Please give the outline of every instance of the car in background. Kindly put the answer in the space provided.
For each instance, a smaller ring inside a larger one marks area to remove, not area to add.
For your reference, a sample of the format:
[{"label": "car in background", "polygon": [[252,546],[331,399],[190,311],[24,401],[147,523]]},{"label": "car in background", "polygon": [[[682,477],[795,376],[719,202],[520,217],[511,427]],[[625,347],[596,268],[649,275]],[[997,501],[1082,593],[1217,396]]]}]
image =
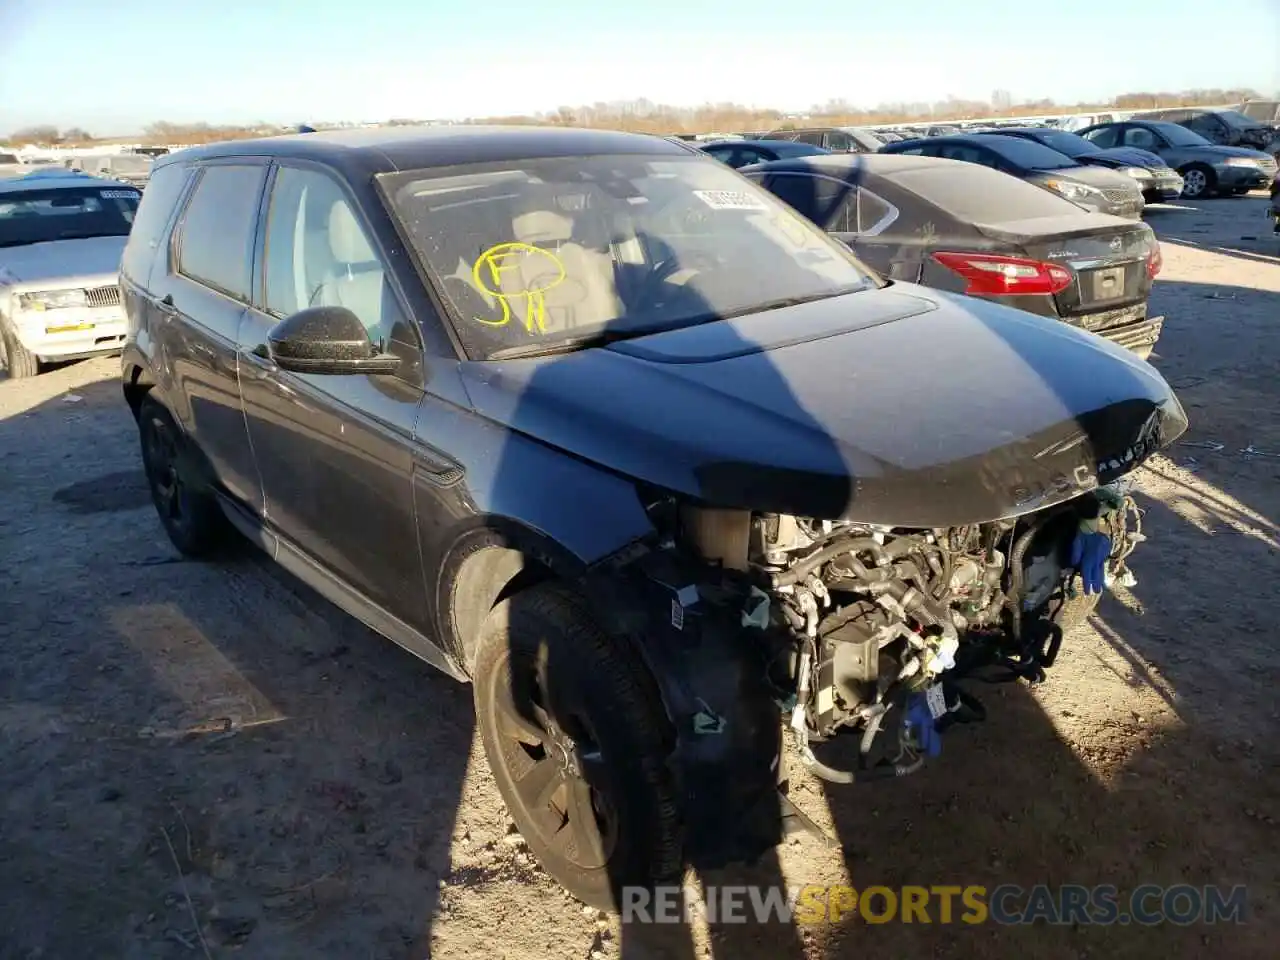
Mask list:
[{"label": "car in background", "polygon": [[1262,150],[1273,140],[1274,131],[1271,126],[1257,121],[1242,113],[1231,110],[1212,110],[1197,108],[1177,108],[1143,112],[1132,119],[1175,123],[1198,134],[1212,143],[1227,146],[1237,146]]},{"label": "car in background", "polygon": [[1026,139],[995,134],[973,134],[901,142],[884,146],[882,152],[945,158],[988,166],[1056,193],[1081,206],[1098,212],[1135,219],[1140,218],[1144,205],[1142,193],[1134,179],[1114,171],[1079,163],[1053,149]]},{"label": "car in background", "polygon": [[147,184],[154,161],[153,157],[131,153],[120,153],[82,156],[73,157],[69,162],[70,168],[82,171],[91,175],[123,181],[142,190]]},{"label": "car in background", "polygon": [[1182,178],[1157,155],[1148,151],[1122,147],[1105,150],[1078,135],[1065,131],[1039,127],[1005,127],[997,129],[999,134],[1031,140],[1057,151],[1081,164],[1099,166],[1116,170],[1134,179],[1142,192],[1144,201],[1148,203],[1157,203],[1179,198],[1183,185]]},{"label": "car in background", "polygon": [[901,133],[894,131],[884,130],[873,131],[875,136],[884,143],[898,142],[906,138]]},{"label": "car in background", "polygon": [[831,154],[830,150],[808,143],[795,141],[762,139],[758,140],[726,140],[697,145],[702,151],[734,168],[786,158]]},{"label": "car in background", "polygon": [[12,153],[0,152],[0,178],[16,176],[19,176],[27,172],[26,166],[18,155]]},{"label": "car in background", "polygon": [[1099,113],[1097,114],[1079,114],[1060,119],[1056,126],[1060,129],[1070,132],[1079,132],[1088,127],[1103,123],[1109,123],[1118,119],[1113,113]]},{"label": "car in background", "polygon": [[1280,100],[1270,100],[1256,99],[1254,100],[1247,100],[1236,106],[1235,110],[1255,122],[1272,127],[1280,127]]},{"label": "car in background", "polygon": [[1134,147],[1157,154],[1184,178],[1183,197],[1198,198],[1222,194],[1242,195],[1253,189],[1267,186],[1277,171],[1277,161],[1266,153],[1246,148],[1214,144],[1184,126],[1166,121],[1135,119],[1098,125],[1079,131],[1080,135],[1101,148]]},{"label": "car in background", "polygon": [[1148,316],[1148,296],[1162,263],[1159,245],[1150,227],[1127,219],[1087,212],[1051,192],[978,165],[951,160],[880,153],[865,157],[827,156],[765,163],[739,171],[851,247],[858,257],[886,277],[992,300],[1092,331],[1147,358],[1160,337],[1164,318]]},{"label": "car in background", "polygon": [[883,141],[877,136],[869,131],[855,127],[826,127],[822,128],[792,129],[776,130],[766,134],[759,139],[793,141],[821,147],[830,152],[837,153],[862,153],[875,152],[883,145]]},{"label": "car in background", "polygon": [[126,326],[117,283],[120,261],[142,193],[131,184],[73,174],[53,178],[41,171],[22,178],[0,180],[0,345],[10,378],[35,376],[46,362],[76,359],[119,351],[125,341]]}]

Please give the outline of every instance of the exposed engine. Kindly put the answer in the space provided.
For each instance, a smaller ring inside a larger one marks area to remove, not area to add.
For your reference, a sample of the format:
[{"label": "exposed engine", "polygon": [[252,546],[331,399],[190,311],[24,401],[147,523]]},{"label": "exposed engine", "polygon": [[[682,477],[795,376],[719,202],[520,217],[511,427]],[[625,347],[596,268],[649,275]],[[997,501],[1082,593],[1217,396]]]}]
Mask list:
[{"label": "exposed engine", "polygon": [[[933,750],[932,729],[982,710],[954,681],[979,666],[1002,662],[1029,677],[1051,664],[1062,633],[1059,623],[1064,607],[1081,595],[1070,553],[1080,529],[1096,529],[1106,535],[1106,578],[1133,581],[1123,563],[1142,533],[1129,525],[1139,514],[1125,487],[1113,484],[1029,517],[934,530],[913,530],[734,511],[685,508],[680,519],[687,538],[707,562],[745,574],[752,586],[742,614],[744,625],[762,630],[770,675],[806,766],[821,777],[841,782],[913,772]],[[820,762],[811,747],[848,728],[861,734],[858,768],[837,769]]]}]

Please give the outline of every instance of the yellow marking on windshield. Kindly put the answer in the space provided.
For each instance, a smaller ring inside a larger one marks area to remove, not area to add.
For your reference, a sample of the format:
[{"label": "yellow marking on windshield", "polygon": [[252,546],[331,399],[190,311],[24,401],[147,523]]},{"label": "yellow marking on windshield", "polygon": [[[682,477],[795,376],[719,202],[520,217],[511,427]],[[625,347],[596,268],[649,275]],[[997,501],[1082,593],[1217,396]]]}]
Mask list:
[{"label": "yellow marking on windshield", "polygon": [[[518,242],[508,242],[493,246],[480,255],[473,265],[472,275],[476,288],[496,298],[501,308],[501,317],[491,320],[474,317],[478,323],[498,327],[506,326],[512,318],[511,298],[524,297],[524,326],[529,333],[545,333],[545,292],[564,281],[566,274],[563,264],[554,253],[532,245]],[[503,286],[503,273],[519,270],[517,282],[508,281],[505,290]]]}]

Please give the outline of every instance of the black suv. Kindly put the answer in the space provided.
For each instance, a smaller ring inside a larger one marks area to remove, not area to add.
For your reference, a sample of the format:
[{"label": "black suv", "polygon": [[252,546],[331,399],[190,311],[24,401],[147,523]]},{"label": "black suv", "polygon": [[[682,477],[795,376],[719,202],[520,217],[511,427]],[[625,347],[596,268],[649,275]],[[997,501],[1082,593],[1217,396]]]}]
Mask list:
[{"label": "black suv", "polygon": [[[462,127],[317,133],[195,148],[157,159],[123,259],[121,282],[131,326],[122,366],[124,394],[138,420],[144,468],[162,524],[181,553],[209,557],[242,535],[343,609],[472,688],[485,752],[514,821],[547,870],[590,904],[617,905],[621,886],[677,878],[684,867],[760,856],[798,821],[779,789],[783,729],[791,729],[803,769],[837,782],[900,776],[923,766],[943,726],[978,715],[956,682],[982,662],[1037,676],[1134,547],[1124,476],[1187,426],[1180,404],[1154,368],[1097,336],[989,302],[881,280],[838,242],[722,163],[664,138],[580,130]],[[855,732],[857,759],[841,765],[814,752],[839,732]]]}]

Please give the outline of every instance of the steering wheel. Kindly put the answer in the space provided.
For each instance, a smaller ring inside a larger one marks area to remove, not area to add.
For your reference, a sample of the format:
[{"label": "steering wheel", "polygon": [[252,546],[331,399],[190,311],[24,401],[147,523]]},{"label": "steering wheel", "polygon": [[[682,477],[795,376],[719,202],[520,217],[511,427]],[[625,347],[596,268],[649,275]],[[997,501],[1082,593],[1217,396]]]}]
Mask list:
[{"label": "steering wheel", "polygon": [[[657,263],[636,291],[634,297],[636,306],[646,305],[658,295],[661,285],[671,277],[682,270],[692,270],[696,274],[721,269],[722,263],[713,255],[702,251],[686,255],[674,255]],[[673,287],[672,292],[679,293],[683,288],[684,284]]]}]

